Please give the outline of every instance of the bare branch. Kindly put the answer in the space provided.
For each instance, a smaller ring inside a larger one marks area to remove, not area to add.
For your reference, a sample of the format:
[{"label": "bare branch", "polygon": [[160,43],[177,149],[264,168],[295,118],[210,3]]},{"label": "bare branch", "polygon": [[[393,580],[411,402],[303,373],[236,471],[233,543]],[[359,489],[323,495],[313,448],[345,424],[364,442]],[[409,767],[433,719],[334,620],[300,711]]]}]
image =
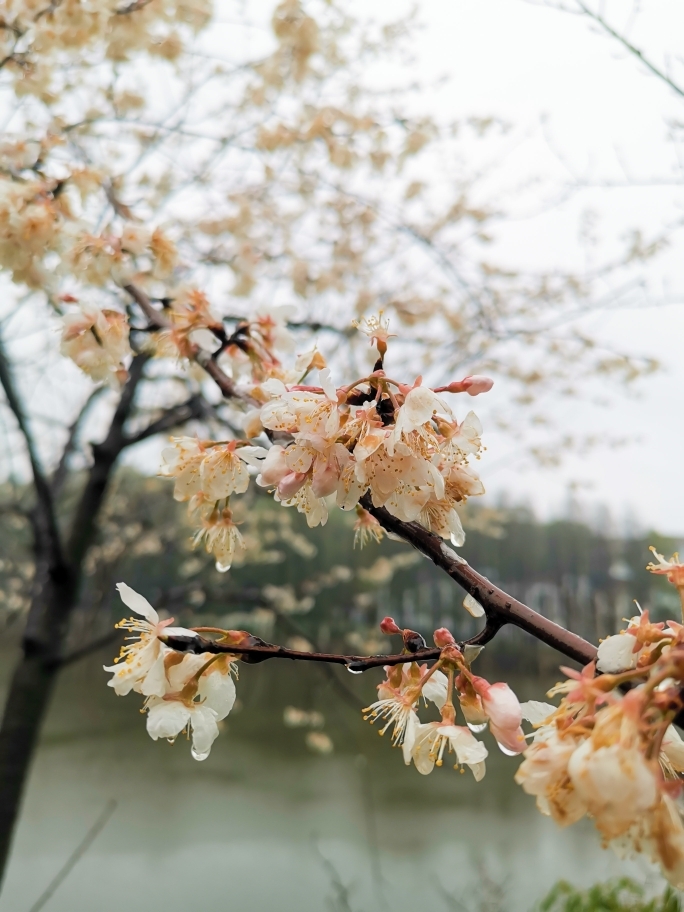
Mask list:
[{"label": "bare branch", "polygon": [[51,482],[51,486],[53,497],[58,497],[67,475],[68,459],[74,451],[76,447],[79,432],[86,416],[91,406],[106,388],[102,386],[95,389],[90,395],[84,404],[75,420],[70,427],[68,438],[63,450],[59,463],[52,476]]},{"label": "bare branch", "polygon": [[202,417],[206,412],[208,407],[201,395],[195,395],[183,403],[167,409],[158,419],[136,434],[126,436],[124,446],[131,446],[159,433],[170,430],[193,419]]},{"label": "bare branch", "polygon": [[667,74],[648,59],[641,50],[636,47],[624,36],[615,30],[605,19],[601,14],[592,10],[581,0],[576,0],[577,4],[583,13],[599,25],[608,34],[620,43],[630,53],[639,59],[642,64],[654,75],[666,84],[681,97],[684,97],[684,89],[670,78]]},{"label": "bare branch", "polygon": [[48,558],[53,570],[63,563],[62,544],[56,519],[52,494],[49,483],[40,463],[35,444],[15,385],[11,367],[1,337],[0,339],[0,384],[4,390],[8,405],[14,415],[25,442],[31,466],[37,501],[39,539],[36,544]]}]

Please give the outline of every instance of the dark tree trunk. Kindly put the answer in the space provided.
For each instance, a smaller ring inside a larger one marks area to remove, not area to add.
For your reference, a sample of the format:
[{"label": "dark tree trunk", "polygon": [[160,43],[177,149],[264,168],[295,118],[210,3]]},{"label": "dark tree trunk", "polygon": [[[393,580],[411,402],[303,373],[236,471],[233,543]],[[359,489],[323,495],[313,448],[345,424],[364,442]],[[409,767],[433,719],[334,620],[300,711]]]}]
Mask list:
[{"label": "dark tree trunk", "polygon": [[0,786],[2,793],[0,804],[0,877],[5,870],[24,790],[37,740],[57,675],[58,666],[53,662],[46,662],[43,657],[25,653],[16,668],[11,682],[0,732]]}]

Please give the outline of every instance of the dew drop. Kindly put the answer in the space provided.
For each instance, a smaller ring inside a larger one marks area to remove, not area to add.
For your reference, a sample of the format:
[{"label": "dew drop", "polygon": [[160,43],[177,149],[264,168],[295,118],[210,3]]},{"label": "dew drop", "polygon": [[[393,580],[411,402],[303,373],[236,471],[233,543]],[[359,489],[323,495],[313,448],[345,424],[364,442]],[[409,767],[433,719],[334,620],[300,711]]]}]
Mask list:
[{"label": "dew drop", "polygon": [[203,752],[199,752],[192,748],[191,749],[191,754],[194,759],[198,761],[202,761],[206,759],[209,755],[210,751]]},{"label": "dew drop", "polygon": [[484,731],[487,727],[487,722],[482,723],[478,724],[467,722],[468,728],[475,733],[479,733]]},{"label": "dew drop", "polygon": [[175,736],[171,738],[167,738],[167,742],[172,745],[175,743],[176,738]]},{"label": "dew drop", "polygon": [[499,742],[497,741],[498,746],[502,753],[508,756],[518,756],[520,752],[510,750]]},{"label": "dew drop", "polygon": [[363,667],[358,667],[358,663],[353,663],[353,662],[346,665],[346,668],[349,673],[356,674],[363,674]]},{"label": "dew drop", "polygon": [[222,564],[217,561],[215,565],[215,568],[218,572],[223,573],[227,572],[230,569],[231,565],[230,563],[226,564]]}]

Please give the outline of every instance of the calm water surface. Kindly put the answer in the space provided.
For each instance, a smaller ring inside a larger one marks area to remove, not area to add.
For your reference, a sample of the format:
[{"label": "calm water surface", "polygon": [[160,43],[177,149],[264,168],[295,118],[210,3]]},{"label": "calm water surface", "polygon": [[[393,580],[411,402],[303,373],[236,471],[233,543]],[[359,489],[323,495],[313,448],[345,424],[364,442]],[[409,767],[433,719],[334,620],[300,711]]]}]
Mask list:
[{"label": "calm water surface", "polygon": [[[118,804],[108,823],[45,907],[49,912],[165,912],[224,909],[234,912],[348,910],[507,910],[518,912],[531,908],[560,877],[581,886],[624,873],[656,888],[660,882],[649,865],[621,862],[602,849],[589,823],[562,830],[536,812],[533,801],[511,781],[519,761],[500,754],[492,742],[487,775],[483,783],[444,767],[426,778],[403,766],[401,755],[374,731],[315,668],[297,669],[274,663],[242,670],[238,690],[241,704],[205,763],[192,761],[186,742],[154,743],[146,735],[138,697],[115,698],[99,668],[111,656],[103,654],[68,670],[60,681],[32,773],[0,912],[27,912],[112,798]],[[317,757],[305,749],[303,731],[284,728],[281,714],[286,704],[323,711],[335,753]],[[374,678],[339,675],[345,685],[365,699],[372,698],[379,673]],[[525,681],[516,683],[524,697],[541,696],[541,687]]]}]

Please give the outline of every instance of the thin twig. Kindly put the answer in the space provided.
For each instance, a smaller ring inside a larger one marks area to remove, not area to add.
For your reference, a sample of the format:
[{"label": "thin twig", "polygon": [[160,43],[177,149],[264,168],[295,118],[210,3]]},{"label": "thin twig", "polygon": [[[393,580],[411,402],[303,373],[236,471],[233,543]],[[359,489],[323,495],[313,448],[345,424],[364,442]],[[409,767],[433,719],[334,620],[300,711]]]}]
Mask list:
[{"label": "thin twig", "polygon": [[28,912],[40,912],[67,877],[108,822],[119,803],[111,798],[83,839],[45,890]]},{"label": "thin twig", "polygon": [[680,96],[684,98],[684,89],[676,83],[662,70],[645,57],[642,51],[635,46],[624,36],[618,32],[605,20],[601,14],[593,11],[581,0],[576,0],[577,4],[584,14],[602,27],[606,33],[618,41],[625,49],[638,58],[643,65],[653,74],[664,82],[674,91]]}]

